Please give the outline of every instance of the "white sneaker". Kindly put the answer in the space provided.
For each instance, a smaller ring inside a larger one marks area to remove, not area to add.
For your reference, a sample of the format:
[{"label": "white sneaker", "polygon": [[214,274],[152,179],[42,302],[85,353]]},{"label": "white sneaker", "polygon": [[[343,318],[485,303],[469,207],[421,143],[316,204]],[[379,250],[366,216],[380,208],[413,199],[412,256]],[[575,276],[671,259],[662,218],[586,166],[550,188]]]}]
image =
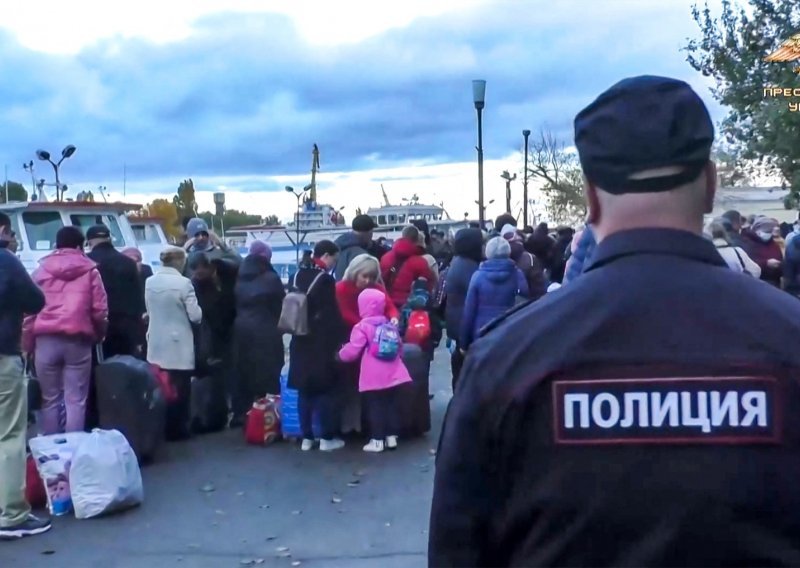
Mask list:
[{"label": "white sneaker", "polygon": [[386,448],[392,450],[397,448],[398,444],[398,437],[396,436],[388,436],[386,439]]},{"label": "white sneaker", "polygon": [[309,451],[313,449],[315,445],[315,441],[312,439],[303,439],[302,442],[301,447],[301,451]]},{"label": "white sneaker", "polygon": [[322,439],[320,442],[320,451],[330,452],[341,449],[345,446],[345,442],[343,440],[336,438],[329,440]]},{"label": "white sneaker", "polygon": [[368,452],[375,453],[379,453],[384,451],[384,441],[382,440],[373,439],[363,447],[363,451]]}]

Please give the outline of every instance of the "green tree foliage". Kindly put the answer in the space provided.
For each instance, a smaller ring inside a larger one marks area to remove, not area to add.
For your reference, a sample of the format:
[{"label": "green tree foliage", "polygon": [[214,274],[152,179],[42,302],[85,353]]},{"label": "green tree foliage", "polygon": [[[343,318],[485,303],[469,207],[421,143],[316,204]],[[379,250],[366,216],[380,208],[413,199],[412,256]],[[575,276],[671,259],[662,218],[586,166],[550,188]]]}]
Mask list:
[{"label": "green tree foliage", "polygon": [[173,203],[177,211],[178,219],[186,217],[193,217],[197,215],[197,205],[194,185],[191,178],[180,182],[177,193],[173,198]]},{"label": "green tree foliage", "polygon": [[183,231],[178,215],[176,205],[166,199],[155,199],[138,212],[138,216],[160,218],[162,227],[167,236],[176,239],[182,235]]},{"label": "green tree foliage", "polygon": [[785,41],[800,31],[800,11],[796,0],[748,0],[745,7],[723,0],[721,14],[716,18],[706,3],[702,8],[694,6],[691,14],[700,29],[701,38],[690,40],[686,48],[688,64],[705,76],[713,78],[716,84],[712,91],[713,96],[730,110],[719,129],[730,161],[747,175],[752,166],[783,177],[792,189],[787,205],[796,208],[800,201],[800,113],[789,111],[788,102],[800,102],[800,98],[765,97],[764,87],[800,87],[800,76],[795,71],[796,63],[765,62],[764,58],[778,48]]},{"label": "green tree foliage", "polygon": [[[236,227],[248,225],[261,225],[263,220],[260,216],[249,214],[245,212],[233,209],[225,210],[222,221],[226,230]],[[221,234],[222,227],[220,222],[220,218],[211,212],[206,211],[199,214],[206,222],[217,234]]]},{"label": "green tree foliage", "polygon": [[277,215],[269,215],[264,218],[263,223],[266,225],[271,226],[280,225],[281,223]]},{"label": "green tree foliage", "polygon": [[529,175],[543,182],[541,190],[545,197],[545,205],[550,221],[559,224],[578,225],[585,219],[587,212],[583,189],[583,180],[580,164],[576,153],[570,150],[550,132],[542,130],[538,140],[531,141],[529,160]]},{"label": "green tree foliage", "polygon": [[22,184],[14,181],[8,181],[6,187],[3,187],[3,184],[0,184],[0,195],[2,198],[2,202],[19,201],[27,201],[28,197],[28,193]]}]

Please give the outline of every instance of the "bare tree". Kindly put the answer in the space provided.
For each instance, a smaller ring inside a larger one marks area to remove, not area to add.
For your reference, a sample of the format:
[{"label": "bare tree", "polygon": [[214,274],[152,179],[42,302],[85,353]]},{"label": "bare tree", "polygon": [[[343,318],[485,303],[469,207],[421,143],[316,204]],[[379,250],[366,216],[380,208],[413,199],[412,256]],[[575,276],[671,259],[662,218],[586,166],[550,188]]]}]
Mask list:
[{"label": "bare tree", "polygon": [[579,224],[585,219],[587,211],[583,190],[583,183],[581,169],[576,153],[569,150],[564,142],[559,140],[551,131],[541,129],[538,140],[533,141],[530,146],[529,166],[528,171],[530,175],[543,181],[544,185],[541,189],[545,196],[547,210],[550,220],[555,223],[573,225]]}]

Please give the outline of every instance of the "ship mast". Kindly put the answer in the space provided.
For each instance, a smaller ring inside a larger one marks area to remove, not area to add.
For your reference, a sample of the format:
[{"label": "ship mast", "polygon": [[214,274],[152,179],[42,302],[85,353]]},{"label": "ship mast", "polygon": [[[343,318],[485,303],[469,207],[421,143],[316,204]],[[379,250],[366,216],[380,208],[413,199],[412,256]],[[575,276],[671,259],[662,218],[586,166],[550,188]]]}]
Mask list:
[{"label": "ship mast", "polygon": [[317,200],[316,181],[316,174],[319,169],[319,152],[317,144],[314,144],[313,146],[312,159],[311,180],[310,199],[309,197],[310,202],[316,204]]}]

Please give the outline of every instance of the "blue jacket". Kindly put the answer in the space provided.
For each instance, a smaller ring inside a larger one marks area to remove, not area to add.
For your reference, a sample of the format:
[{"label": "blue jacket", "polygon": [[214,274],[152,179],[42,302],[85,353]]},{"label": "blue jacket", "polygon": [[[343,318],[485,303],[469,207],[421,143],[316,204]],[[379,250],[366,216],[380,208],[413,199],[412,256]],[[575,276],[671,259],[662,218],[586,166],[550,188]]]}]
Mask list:
[{"label": "blue jacket", "polygon": [[517,296],[528,296],[528,286],[524,276],[511,259],[491,259],[482,263],[472,277],[466,299],[461,325],[461,333],[459,348],[466,349],[478,335],[481,328],[514,306]]},{"label": "blue jacket", "polygon": [[44,294],[32,280],[20,261],[14,254],[5,249],[0,249],[0,355],[20,355],[20,344],[23,314],[37,314],[44,306],[45,301]]}]

